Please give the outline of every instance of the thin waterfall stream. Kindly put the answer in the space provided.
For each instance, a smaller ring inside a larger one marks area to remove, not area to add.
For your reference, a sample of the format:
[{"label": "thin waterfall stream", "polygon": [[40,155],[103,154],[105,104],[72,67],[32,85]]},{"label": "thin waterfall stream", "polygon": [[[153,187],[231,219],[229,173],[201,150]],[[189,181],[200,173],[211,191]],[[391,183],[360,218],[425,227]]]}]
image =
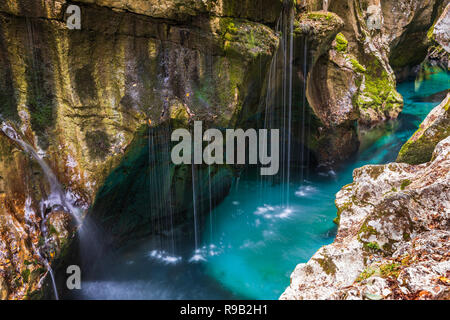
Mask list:
[{"label": "thin waterfall stream", "polygon": [[[38,154],[31,145],[24,141],[12,126],[5,122],[3,122],[1,128],[2,132],[8,137],[20,145],[24,151],[30,155],[40,166],[50,186],[50,192],[46,199],[40,202],[40,213],[42,220],[41,225],[41,229],[46,240],[48,239],[48,231],[45,225],[47,217],[46,216],[46,209],[58,205],[62,206],[66,212],[70,213],[79,228],[77,229],[80,235],[83,228],[82,223],[81,210],[75,206],[72,202],[73,201],[72,197],[69,193],[65,193],[61,185],[58,181],[55,175],[51,169],[47,164]],[[35,248],[35,250],[46,266],[50,275],[54,293],[56,299],[59,300],[58,292],[53,271],[47,259],[41,254],[39,250]]]}]

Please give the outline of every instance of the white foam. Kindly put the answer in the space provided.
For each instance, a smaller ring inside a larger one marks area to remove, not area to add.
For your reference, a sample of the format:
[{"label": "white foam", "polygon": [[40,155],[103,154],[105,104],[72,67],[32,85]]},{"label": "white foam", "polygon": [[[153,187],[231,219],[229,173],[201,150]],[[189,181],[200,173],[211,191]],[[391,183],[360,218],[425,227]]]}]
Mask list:
[{"label": "white foam", "polygon": [[160,261],[166,264],[174,264],[178,263],[183,260],[182,259],[181,257],[168,254],[167,252],[158,250],[154,250],[150,252],[149,251],[148,257],[152,259]]},{"label": "white foam", "polygon": [[256,211],[253,213],[256,215],[261,216],[268,220],[275,219],[284,219],[288,218],[292,215],[293,211],[291,208],[285,208],[281,206],[275,206],[266,205],[266,204],[262,207],[258,207]]},{"label": "white foam", "polygon": [[318,191],[317,190],[317,189],[311,186],[301,186],[295,193],[296,196],[299,197],[306,197],[311,195]]}]

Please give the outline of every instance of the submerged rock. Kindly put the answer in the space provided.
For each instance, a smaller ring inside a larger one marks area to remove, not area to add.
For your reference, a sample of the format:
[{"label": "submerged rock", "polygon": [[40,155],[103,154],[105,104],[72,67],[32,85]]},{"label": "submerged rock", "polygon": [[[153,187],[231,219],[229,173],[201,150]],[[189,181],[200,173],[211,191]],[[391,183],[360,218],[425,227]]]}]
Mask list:
[{"label": "submerged rock", "polygon": [[298,265],[291,276],[291,283],[280,299],[438,299],[449,298],[450,293],[448,285],[450,273],[449,241],[450,237],[449,223],[450,213],[450,138],[446,138],[436,146],[431,163],[415,165],[396,163],[378,166],[367,166],[354,170],[354,182],[341,190],[336,197],[339,219],[339,228],[337,237],[333,244],[321,248],[308,263]]}]

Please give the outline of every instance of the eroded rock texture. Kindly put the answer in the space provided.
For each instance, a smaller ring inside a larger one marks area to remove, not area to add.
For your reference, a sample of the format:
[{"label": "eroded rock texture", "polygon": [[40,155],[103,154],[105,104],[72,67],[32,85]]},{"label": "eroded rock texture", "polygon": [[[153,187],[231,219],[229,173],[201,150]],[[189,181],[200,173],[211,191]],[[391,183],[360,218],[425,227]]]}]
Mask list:
[{"label": "eroded rock texture", "polygon": [[450,292],[448,285],[450,273],[449,238],[450,198],[450,138],[446,138],[438,144],[429,163],[418,165],[395,163],[379,166],[367,166],[354,170],[354,183],[344,187],[337,195],[336,202],[338,209],[339,231],[334,243],[319,250],[307,264],[299,264],[291,276],[291,283],[280,299],[448,299]]}]

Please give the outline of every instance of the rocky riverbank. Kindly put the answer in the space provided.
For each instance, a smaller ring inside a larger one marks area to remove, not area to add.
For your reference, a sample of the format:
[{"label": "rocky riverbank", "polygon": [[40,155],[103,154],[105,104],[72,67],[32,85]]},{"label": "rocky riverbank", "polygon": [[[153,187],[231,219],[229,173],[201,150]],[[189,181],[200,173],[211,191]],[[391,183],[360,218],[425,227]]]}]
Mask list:
[{"label": "rocky riverbank", "polygon": [[339,232],[334,243],[319,250],[307,264],[299,264],[291,276],[291,283],[280,299],[450,299],[449,279],[450,267],[449,245],[450,235],[449,225],[450,209],[450,137],[437,144],[430,162],[418,165],[412,165],[401,163],[393,163],[381,166],[367,166],[354,171],[354,183],[344,187],[337,195],[336,202],[338,213]]}]

